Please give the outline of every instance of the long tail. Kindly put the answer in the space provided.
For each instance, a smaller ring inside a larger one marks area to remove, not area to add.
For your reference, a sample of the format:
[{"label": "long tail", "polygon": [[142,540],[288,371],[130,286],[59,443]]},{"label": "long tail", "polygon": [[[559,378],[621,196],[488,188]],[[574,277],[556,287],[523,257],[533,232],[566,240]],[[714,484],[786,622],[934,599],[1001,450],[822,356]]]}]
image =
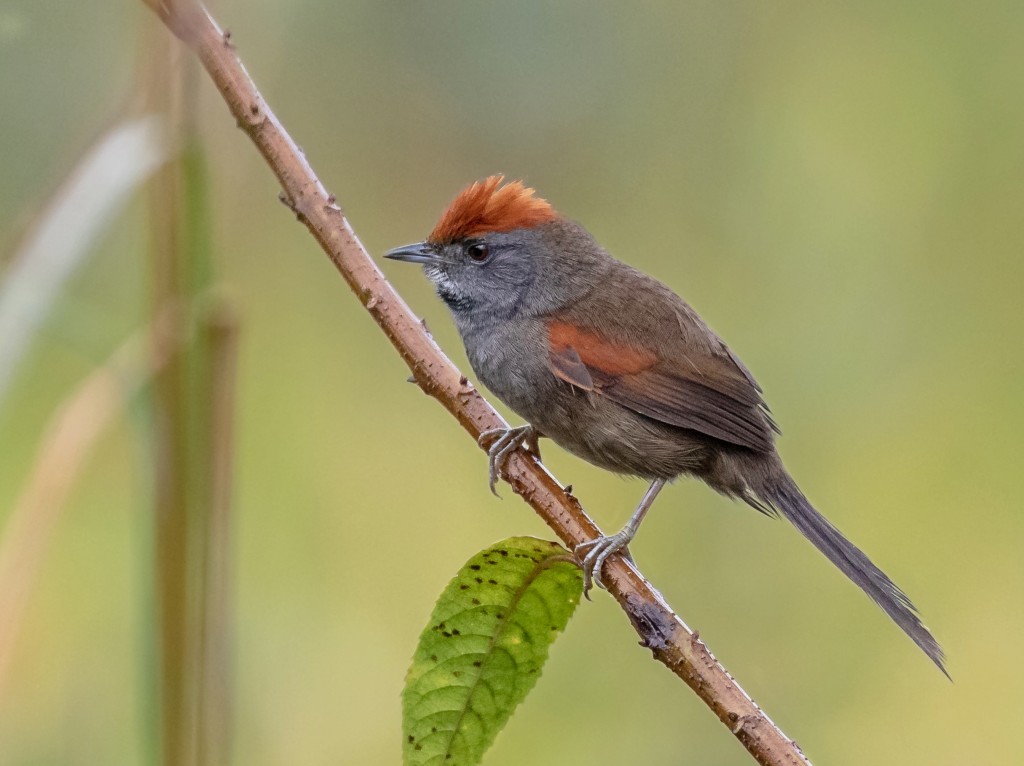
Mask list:
[{"label": "long tail", "polygon": [[784,469],[767,477],[757,489],[757,494],[788,520],[830,560],[884,610],[907,635],[918,645],[949,679],[949,675],[944,666],[944,655],[940,645],[921,621],[916,608],[902,590],[861,551],[848,540],[823,516],[812,505]]}]

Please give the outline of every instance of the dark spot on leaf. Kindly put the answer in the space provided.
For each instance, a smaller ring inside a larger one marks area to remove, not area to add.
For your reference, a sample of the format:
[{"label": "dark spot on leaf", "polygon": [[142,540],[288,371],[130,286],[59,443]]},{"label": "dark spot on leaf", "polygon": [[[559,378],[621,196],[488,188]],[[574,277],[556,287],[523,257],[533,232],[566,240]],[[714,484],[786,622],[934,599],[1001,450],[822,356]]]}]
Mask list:
[{"label": "dark spot on leaf", "polygon": [[452,633],[445,631],[444,632],[443,630],[442,635],[447,638],[452,636]]},{"label": "dark spot on leaf", "polygon": [[471,571],[472,570],[477,571],[481,569],[481,566],[477,564],[474,564],[470,566]]},{"label": "dark spot on leaf", "polygon": [[493,585],[497,585],[498,584],[496,580],[492,579],[489,579],[488,582]]},{"label": "dark spot on leaf", "polygon": [[482,578],[478,577],[475,578],[476,583],[480,584],[483,582]]},{"label": "dark spot on leaf", "polygon": [[474,597],[474,598],[471,599],[471,603],[475,605],[479,605],[481,603],[480,600]]},{"label": "dark spot on leaf", "polygon": [[451,632],[452,635],[461,635],[460,631],[457,629],[453,629]]},{"label": "dark spot on leaf", "polygon": [[460,677],[461,677],[462,673],[462,671],[455,670],[457,671],[453,671],[453,676],[457,678]]},{"label": "dark spot on leaf", "polygon": [[422,744],[418,743],[417,743],[414,748],[416,751],[422,750]]},{"label": "dark spot on leaf", "polygon": [[412,734],[408,735],[408,741],[409,743],[413,743],[415,740],[415,738]]},{"label": "dark spot on leaf", "polygon": [[430,658],[432,661],[436,662],[437,660],[438,659],[436,654],[432,654]]},{"label": "dark spot on leaf", "polygon": [[469,588],[469,585],[465,584],[462,584],[459,586],[460,590],[465,590]]},{"label": "dark spot on leaf", "polygon": [[436,733],[438,730],[436,726],[432,726],[431,729],[431,733]]},{"label": "dark spot on leaf", "polygon": [[502,556],[505,557],[509,556],[508,555],[508,551],[506,550],[501,550],[497,552]]},{"label": "dark spot on leaf", "polygon": [[482,661],[478,661],[480,660],[476,661],[475,661],[472,663],[474,667],[478,667],[478,668],[482,666]]}]

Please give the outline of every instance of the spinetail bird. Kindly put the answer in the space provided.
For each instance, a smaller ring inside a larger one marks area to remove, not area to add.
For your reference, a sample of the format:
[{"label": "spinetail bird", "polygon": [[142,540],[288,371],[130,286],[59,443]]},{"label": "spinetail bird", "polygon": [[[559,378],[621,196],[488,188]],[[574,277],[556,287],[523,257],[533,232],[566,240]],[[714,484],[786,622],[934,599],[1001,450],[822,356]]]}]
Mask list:
[{"label": "spinetail bird", "polygon": [[596,466],[652,482],[629,522],[617,533],[580,544],[575,551],[583,570],[587,592],[593,583],[603,588],[602,567],[610,555],[625,550],[664,484],[682,475],[695,476],[723,495],[741,500],[764,514],[784,517],[893,619],[945,674],[942,651],[905,594],[812,506],[785,469],[774,444],[778,431],[752,373],[684,300],[659,281],[611,257],[582,226],[557,214],[549,203],[519,181],[504,183],[504,176],[492,176],[459,192],[425,241],[390,250],[385,257],[419,264],[451,311],[476,376],[528,425],[485,432],[480,441],[489,447],[489,477],[492,490],[508,456],[522,445],[534,450],[541,435]]}]

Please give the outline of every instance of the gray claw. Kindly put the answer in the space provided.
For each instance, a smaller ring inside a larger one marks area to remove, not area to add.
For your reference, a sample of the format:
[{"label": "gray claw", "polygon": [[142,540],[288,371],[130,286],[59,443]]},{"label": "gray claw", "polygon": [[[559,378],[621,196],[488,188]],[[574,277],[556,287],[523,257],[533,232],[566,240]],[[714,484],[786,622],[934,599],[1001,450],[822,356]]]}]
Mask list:
[{"label": "gray claw", "polygon": [[603,567],[607,559],[616,552],[621,552],[628,557],[629,553],[625,549],[633,536],[623,531],[610,536],[604,536],[577,545],[574,553],[579,562],[584,574],[584,595],[589,599],[589,593],[594,585],[601,589],[607,589],[603,581],[602,574]]},{"label": "gray claw", "polygon": [[497,483],[501,475],[508,457],[524,443],[529,447],[535,446],[538,436],[536,431],[530,424],[513,428],[498,428],[485,431],[478,438],[478,443],[483,447],[488,441],[492,442],[488,448],[489,466],[488,472],[489,486],[493,494],[500,497],[496,489]]}]

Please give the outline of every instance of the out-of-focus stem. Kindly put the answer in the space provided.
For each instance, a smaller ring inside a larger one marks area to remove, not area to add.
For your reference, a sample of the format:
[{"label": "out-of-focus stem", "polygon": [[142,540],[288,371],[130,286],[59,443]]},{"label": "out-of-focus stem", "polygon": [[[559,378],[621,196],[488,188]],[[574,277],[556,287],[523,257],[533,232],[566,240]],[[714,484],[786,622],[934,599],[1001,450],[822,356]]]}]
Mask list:
[{"label": "out-of-focus stem", "polygon": [[167,35],[162,46],[150,46],[153,58],[150,94],[159,109],[169,115],[181,151],[156,177],[150,191],[151,264],[153,303],[175,305],[180,310],[151,337],[157,355],[168,344],[187,339],[182,351],[153,381],[155,588],[156,592],[160,760],[164,766],[199,766],[226,762],[230,734],[227,686],[212,680],[211,672],[226,683],[227,587],[229,471],[231,419],[222,413],[231,403],[223,388],[233,379],[217,380],[233,363],[233,332],[225,309],[206,306],[213,271],[205,156],[194,122],[195,65]]},{"label": "out-of-focus stem", "polygon": [[218,766],[229,763],[233,721],[232,667],[231,654],[233,604],[231,563],[232,557],[231,511],[233,472],[233,444],[238,327],[234,314],[226,303],[220,302],[210,307],[200,320],[197,340],[204,348],[204,356],[209,360],[208,373],[202,383],[202,396],[209,401],[209,410],[201,458],[207,466],[206,511],[200,533],[202,554],[199,596],[200,625],[198,706],[197,713],[197,763],[201,766]]}]

